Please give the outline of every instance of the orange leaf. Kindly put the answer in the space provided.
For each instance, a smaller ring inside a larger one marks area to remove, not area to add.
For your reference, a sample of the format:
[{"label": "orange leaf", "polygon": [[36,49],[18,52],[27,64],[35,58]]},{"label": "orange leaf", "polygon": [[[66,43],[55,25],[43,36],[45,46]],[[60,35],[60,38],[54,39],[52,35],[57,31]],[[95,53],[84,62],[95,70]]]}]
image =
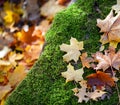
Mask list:
[{"label": "orange leaf", "polygon": [[80,57],[80,58],[84,69],[84,67],[90,68],[91,67],[90,62],[94,61],[93,60],[92,58],[88,58],[87,55],[86,51],[84,54],[83,52],[81,56]]},{"label": "orange leaf", "polygon": [[88,81],[87,82],[88,86],[92,87],[95,86],[98,88],[106,85],[112,86],[111,87],[115,85],[114,81],[112,77],[109,77],[111,76],[103,72],[99,71],[95,72],[97,73],[89,74],[91,75],[87,76]]}]

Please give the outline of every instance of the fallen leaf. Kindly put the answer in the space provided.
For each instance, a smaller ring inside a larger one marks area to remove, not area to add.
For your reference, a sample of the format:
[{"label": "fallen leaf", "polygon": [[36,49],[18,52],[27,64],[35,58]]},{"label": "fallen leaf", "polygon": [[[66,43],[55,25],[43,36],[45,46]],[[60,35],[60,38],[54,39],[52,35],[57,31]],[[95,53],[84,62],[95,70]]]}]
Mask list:
[{"label": "fallen leaf", "polygon": [[120,11],[120,0],[117,0],[117,4],[112,6],[112,9],[116,11],[114,12],[117,13]]},{"label": "fallen leaf", "polygon": [[17,64],[18,63],[16,61],[20,60],[24,57],[23,54],[12,52],[9,54],[9,61],[11,64],[12,65],[15,67]]},{"label": "fallen leaf", "polygon": [[114,81],[112,77],[109,77],[111,76],[103,72],[99,71],[98,71],[95,73],[91,74],[86,77],[88,79],[87,83],[88,87],[92,87],[95,86],[100,89],[101,89],[102,86],[108,85],[112,87],[116,85],[115,84]]},{"label": "fallen leaf", "polygon": [[4,46],[4,47],[0,52],[0,58],[2,58],[6,56],[11,50],[11,49],[6,46]]},{"label": "fallen leaf", "polygon": [[54,19],[53,18],[58,11],[59,13],[59,11],[64,9],[65,7],[57,4],[56,1],[57,0],[50,0],[44,4],[41,8],[40,11],[41,11],[41,15],[46,17],[50,19]]},{"label": "fallen leaf", "polygon": [[70,62],[68,61],[74,60],[76,63],[78,61],[80,54],[81,56],[80,50],[83,50],[83,41],[79,42],[74,38],[71,37],[70,41],[70,45],[64,44],[60,45],[60,50],[68,53],[63,56],[64,61]]},{"label": "fallen leaf", "polygon": [[4,86],[0,86],[0,100],[2,100],[7,94],[9,92],[12,90],[11,85],[8,85]]},{"label": "fallen leaf", "polygon": [[81,56],[80,57],[80,58],[84,69],[84,67],[90,68],[91,67],[90,62],[94,61],[93,60],[92,58],[88,57],[86,56],[88,56],[86,51],[84,54],[83,52]]},{"label": "fallen leaf", "polygon": [[[98,90],[96,89],[95,91],[91,92],[87,91],[89,92],[86,91],[87,87],[86,81],[84,80],[80,82],[81,87],[79,90],[78,88],[76,89],[76,88],[72,90],[76,93],[74,95],[78,97],[78,102],[81,103],[84,101],[87,103],[90,99],[95,100],[93,101],[98,101],[98,98],[102,97],[106,92],[102,91],[103,90]],[[78,91],[75,91],[73,90],[77,90]]]},{"label": "fallen leaf", "polygon": [[108,15],[104,20],[98,19],[97,20],[97,25],[100,29],[101,28],[100,32],[104,32],[104,33],[101,37],[100,41],[102,44],[111,43],[115,42],[116,44],[116,46],[112,46],[116,48],[118,43],[120,42],[120,31],[119,33],[120,27],[120,23],[119,25],[120,21],[120,12],[114,17],[112,9],[111,11]]},{"label": "fallen leaf", "polygon": [[97,67],[95,67],[96,70],[101,69],[105,70],[104,71],[110,67],[112,67],[118,70],[119,70],[120,64],[120,52],[119,50],[116,54],[115,51],[115,49],[111,47],[110,47],[108,51],[106,49],[105,54],[100,53],[102,52],[98,52],[95,54],[95,58],[97,61],[98,62]]},{"label": "fallen leaf", "polygon": [[18,68],[17,66],[13,72],[8,74],[8,76],[9,84],[14,87],[15,86],[21,81],[23,80],[26,75],[25,68],[23,65],[18,65]]},{"label": "fallen leaf", "polygon": [[68,71],[64,72],[61,73],[64,78],[66,78],[66,82],[72,81],[75,80],[77,82],[81,81],[83,78],[82,76],[84,72],[82,68],[77,70],[74,70],[74,68],[69,62],[69,65],[67,66],[67,70]]}]

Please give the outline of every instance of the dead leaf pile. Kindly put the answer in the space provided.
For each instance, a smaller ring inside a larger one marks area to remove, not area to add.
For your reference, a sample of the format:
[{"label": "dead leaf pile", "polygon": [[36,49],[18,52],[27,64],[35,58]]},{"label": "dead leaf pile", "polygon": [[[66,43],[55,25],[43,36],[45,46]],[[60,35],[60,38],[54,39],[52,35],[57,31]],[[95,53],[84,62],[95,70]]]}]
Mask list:
[{"label": "dead leaf pile", "polygon": [[6,98],[15,88],[25,77],[28,72],[35,62],[39,57],[43,49],[44,44],[45,40],[44,36],[47,31],[49,28],[56,13],[65,8],[66,8],[67,5],[61,4],[63,5],[59,5],[56,0],[41,0],[39,3],[39,0],[12,0],[1,0],[0,3],[0,105],[4,105],[4,102]]},{"label": "dead leaf pile", "polygon": [[[119,97],[119,89],[117,85],[117,81],[119,80],[119,76],[118,76],[120,68],[120,50],[118,49],[116,49],[118,44],[120,41],[120,13],[118,9],[116,9],[116,14],[115,15],[113,9],[104,20],[98,19],[97,20],[97,25],[101,30],[99,31],[104,33],[103,34],[101,37],[100,42],[102,43],[102,47],[99,49],[101,50],[96,52],[96,53],[89,55],[88,56],[87,52],[82,51],[84,50],[83,46],[83,41],[77,41],[77,39],[73,38],[70,39],[70,45],[62,43],[64,44],[60,45],[60,50],[68,53],[64,55],[63,56],[63,60],[68,63],[69,63],[67,67],[67,71],[61,73],[62,77],[66,78],[66,83],[72,81],[74,81],[74,85],[76,83],[78,87],[76,87],[73,89],[74,95],[78,97],[78,103],[87,102],[90,100],[96,101],[101,100],[108,98],[108,100],[113,93],[113,88],[116,88],[118,95],[118,99]],[[107,44],[105,43],[110,43],[110,45],[107,50],[106,48],[104,51],[104,44]],[[80,65],[80,61],[82,66],[81,69],[73,69],[80,66],[77,65]],[[89,75],[88,73],[86,77],[85,71],[91,72],[90,73]]]}]

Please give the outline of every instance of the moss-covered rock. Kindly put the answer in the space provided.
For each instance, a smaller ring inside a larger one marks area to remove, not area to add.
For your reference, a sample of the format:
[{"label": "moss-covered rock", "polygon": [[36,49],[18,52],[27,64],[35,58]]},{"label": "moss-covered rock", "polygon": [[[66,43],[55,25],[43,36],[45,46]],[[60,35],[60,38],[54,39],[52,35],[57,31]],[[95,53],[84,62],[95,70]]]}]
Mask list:
[{"label": "moss-covered rock", "polygon": [[[65,10],[57,14],[55,18],[52,26],[48,32],[47,31],[46,38],[47,44],[41,56],[27,76],[12,94],[7,98],[6,105],[117,105],[118,99],[117,95],[115,92],[112,96],[110,100],[107,100],[96,102],[81,103],[81,104],[77,102],[78,98],[74,96],[72,91],[70,90],[75,87],[73,83],[71,82],[66,84],[65,80],[62,76],[61,78],[61,73],[62,71],[66,71],[66,67],[67,63],[63,62],[62,55],[63,57],[63,52],[61,52],[59,46],[63,43],[69,43],[71,36],[77,38],[79,41],[84,40],[85,45],[85,49],[89,54],[95,52],[99,49],[100,43],[98,42],[100,37],[99,30],[100,29],[96,27],[96,19],[99,18],[104,18],[109,12],[111,8],[111,6],[115,4],[115,0],[78,0],[76,3],[70,6]],[[98,8],[99,8],[101,12],[98,12]]]}]

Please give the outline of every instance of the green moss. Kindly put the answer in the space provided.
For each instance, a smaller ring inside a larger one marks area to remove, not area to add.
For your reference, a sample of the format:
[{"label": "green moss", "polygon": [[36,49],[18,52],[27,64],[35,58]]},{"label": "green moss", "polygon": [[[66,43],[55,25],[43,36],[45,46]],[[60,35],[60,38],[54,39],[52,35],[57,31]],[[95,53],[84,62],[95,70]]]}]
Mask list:
[{"label": "green moss", "polygon": [[[69,7],[58,14],[57,14],[55,18],[52,26],[48,32],[47,31],[46,38],[47,44],[45,47],[44,51],[25,79],[22,82],[7,99],[6,104],[7,105],[117,105],[118,99],[117,95],[115,92],[112,96],[110,100],[107,100],[96,102],[81,103],[81,104],[77,102],[78,98],[74,96],[72,91],[70,90],[75,87],[73,83],[65,83],[65,78],[61,77],[61,73],[62,71],[66,71],[66,67],[67,63],[63,62],[62,55],[63,57],[63,52],[60,51],[59,46],[63,43],[69,43],[70,38],[73,37],[77,38],[79,41],[84,40],[85,44],[85,49],[89,54],[97,51],[99,48],[100,43],[98,42],[100,37],[99,28],[96,27],[96,19],[99,18],[103,18],[109,13],[111,6],[115,4],[115,0],[78,0],[75,4]],[[101,13],[97,12],[94,5],[95,1],[99,4],[99,8],[101,11]]]}]

